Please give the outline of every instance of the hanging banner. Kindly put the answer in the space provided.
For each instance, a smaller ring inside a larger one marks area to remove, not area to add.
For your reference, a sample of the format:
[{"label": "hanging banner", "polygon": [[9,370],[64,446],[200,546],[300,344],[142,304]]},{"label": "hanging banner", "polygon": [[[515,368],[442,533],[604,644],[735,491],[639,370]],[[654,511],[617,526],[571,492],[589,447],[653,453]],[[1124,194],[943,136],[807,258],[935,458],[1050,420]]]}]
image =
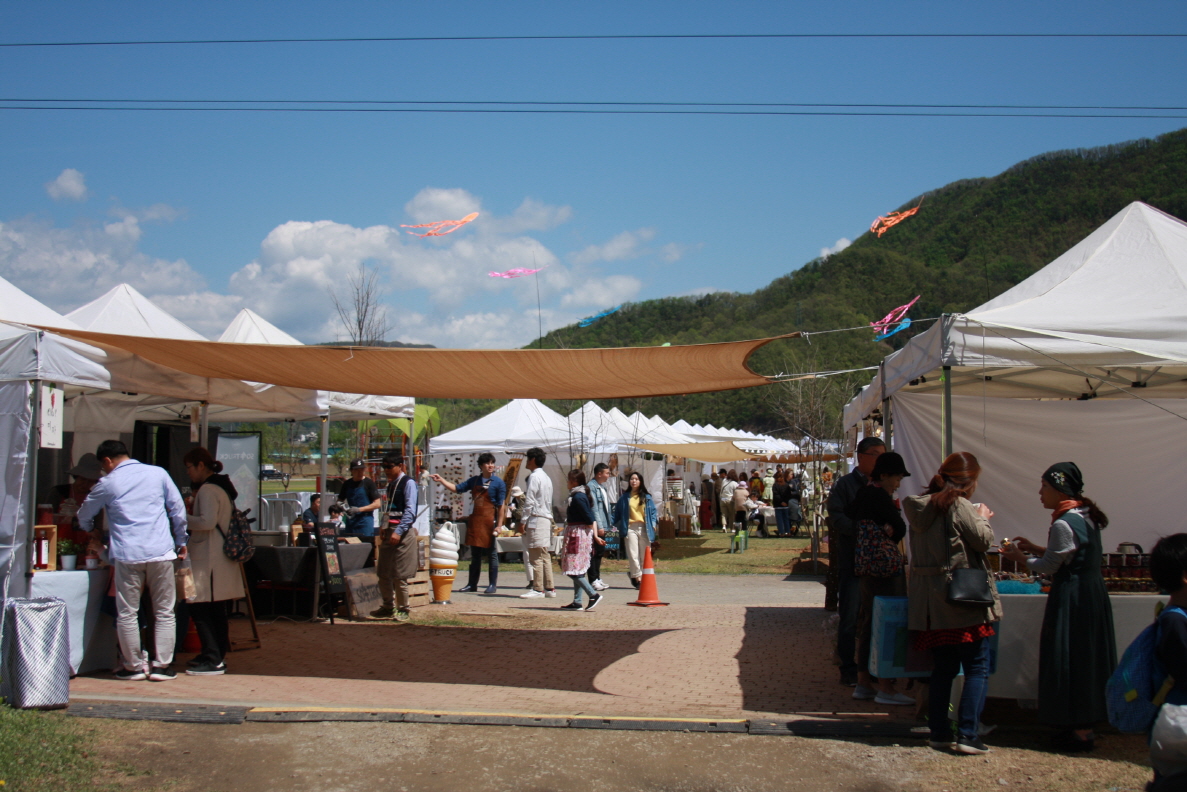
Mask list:
[{"label": "hanging banner", "polygon": [[39,425],[40,448],[61,449],[63,444],[64,390],[48,385],[42,385],[41,390],[41,395]]},{"label": "hanging banner", "polygon": [[[240,433],[220,432],[217,437],[215,455],[216,460],[223,463],[224,473],[229,476],[238,493],[235,505],[242,510],[254,509],[251,516],[260,516],[259,501],[260,454],[261,437],[259,433],[251,432]],[[255,530],[271,530],[271,527],[263,525],[261,519],[252,524]]]}]

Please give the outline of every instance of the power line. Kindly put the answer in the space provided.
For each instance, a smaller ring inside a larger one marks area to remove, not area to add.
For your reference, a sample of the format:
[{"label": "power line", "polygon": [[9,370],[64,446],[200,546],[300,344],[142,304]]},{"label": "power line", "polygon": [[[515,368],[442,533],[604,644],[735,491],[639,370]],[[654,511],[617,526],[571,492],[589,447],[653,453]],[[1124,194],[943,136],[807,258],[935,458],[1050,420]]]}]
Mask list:
[{"label": "power line", "polygon": [[334,99],[242,99],[82,98],[0,98],[0,102],[115,104],[191,104],[330,105],[406,105],[604,107],[789,108],[895,109],[1074,110],[1125,111],[1187,111],[1187,106],[1042,105],[946,104],[895,103],[807,103],[783,102],[634,101],[534,100],[428,100]]},{"label": "power line", "polygon": [[322,113],[401,113],[424,114],[557,114],[580,115],[665,115],[853,117],[1002,118],[1148,119],[1185,119],[1187,114],[1097,114],[1075,113],[976,113],[954,112],[848,112],[826,111],[724,110],[629,109],[493,108],[403,108],[381,107],[189,107],[107,106],[103,105],[73,106],[0,105],[0,110],[41,111],[175,112]]},{"label": "power line", "polygon": [[1164,39],[1187,38],[1187,33],[743,33],[739,34],[622,34],[462,36],[350,37],[301,38],[194,39],[128,40],[0,43],[0,47],[9,48],[115,46],[144,46],[255,44],[465,42],[535,41],[674,40],[741,40],[764,39],[783,40],[840,39]]}]

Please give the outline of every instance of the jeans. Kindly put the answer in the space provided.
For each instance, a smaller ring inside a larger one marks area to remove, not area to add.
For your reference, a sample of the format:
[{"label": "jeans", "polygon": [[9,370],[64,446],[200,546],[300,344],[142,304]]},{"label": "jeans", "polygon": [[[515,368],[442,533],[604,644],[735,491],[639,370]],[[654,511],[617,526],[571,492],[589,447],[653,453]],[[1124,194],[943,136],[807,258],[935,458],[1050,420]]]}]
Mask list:
[{"label": "jeans", "polygon": [[201,643],[201,650],[196,659],[202,662],[217,665],[221,663],[230,649],[227,601],[216,601],[214,602],[197,602],[189,603],[189,613]]},{"label": "jeans", "polygon": [[600,579],[600,574],[601,564],[605,549],[603,545],[598,545],[595,539],[591,555],[590,564],[587,574],[587,579],[591,584]]},{"label": "jeans", "polygon": [[489,585],[496,586],[498,574],[498,558],[497,547],[493,544],[495,540],[493,538],[491,548],[470,547],[471,561],[469,568],[469,586],[476,589],[480,578],[483,558],[489,558]]},{"label": "jeans", "polygon": [[948,716],[952,682],[963,665],[965,680],[957,714],[958,733],[961,738],[976,738],[978,731],[980,719],[986,698],[989,662],[989,641],[982,638],[974,642],[936,647],[932,649],[934,668],[931,676],[929,695],[929,725],[932,741],[951,740],[951,728]]},{"label": "jeans", "polygon": [[584,574],[581,575],[568,575],[573,580],[574,590],[574,598],[573,602],[578,605],[582,605],[582,591],[586,592],[590,595],[591,599],[597,594]]},{"label": "jeans", "polygon": [[146,586],[151,599],[154,619],[154,644],[155,656],[151,665],[166,667],[172,664],[176,638],[174,608],[176,600],[176,586],[173,561],[140,562],[130,563],[116,560],[114,564],[117,618],[117,631],[124,667],[130,670],[148,669],[150,659],[142,647],[138,618],[142,594]]},{"label": "jeans", "polygon": [[790,511],[789,507],[778,507],[774,508],[777,528],[777,534],[780,536],[789,536],[791,532],[790,517]]}]

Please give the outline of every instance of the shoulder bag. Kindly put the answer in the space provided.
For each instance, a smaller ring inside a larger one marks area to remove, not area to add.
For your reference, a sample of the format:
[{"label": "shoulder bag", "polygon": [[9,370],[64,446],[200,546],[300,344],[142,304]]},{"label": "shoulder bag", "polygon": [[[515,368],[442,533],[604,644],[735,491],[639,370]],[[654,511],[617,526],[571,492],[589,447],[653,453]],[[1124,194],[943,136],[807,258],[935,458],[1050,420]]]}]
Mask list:
[{"label": "shoulder bag", "polygon": [[[952,569],[951,546],[947,529],[951,524],[956,538],[964,544],[963,540],[951,520],[951,512],[945,516],[945,541],[947,552],[947,602],[953,605],[972,608],[985,608],[994,606],[993,590],[989,578],[989,573],[986,569],[969,567]],[[967,561],[972,564],[972,555],[966,545],[965,554]]]}]

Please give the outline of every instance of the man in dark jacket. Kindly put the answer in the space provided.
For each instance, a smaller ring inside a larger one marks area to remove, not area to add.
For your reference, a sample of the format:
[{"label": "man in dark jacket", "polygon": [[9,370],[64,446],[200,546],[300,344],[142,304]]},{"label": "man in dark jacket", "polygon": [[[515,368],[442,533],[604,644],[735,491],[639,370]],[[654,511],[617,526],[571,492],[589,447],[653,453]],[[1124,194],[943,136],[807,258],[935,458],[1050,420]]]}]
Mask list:
[{"label": "man in dark jacket", "polygon": [[885,442],[879,437],[866,437],[857,446],[857,467],[834,484],[827,502],[827,509],[831,523],[830,542],[830,564],[836,564],[838,585],[838,607],[839,623],[836,649],[841,661],[840,671],[841,683],[851,687],[857,685],[856,640],[857,619],[860,600],[860,583],[854,572],[854,561],[856,546],[856,525],[845,513],[853,503],[859,490],[867,484],[877,457],[886,451]]}]

